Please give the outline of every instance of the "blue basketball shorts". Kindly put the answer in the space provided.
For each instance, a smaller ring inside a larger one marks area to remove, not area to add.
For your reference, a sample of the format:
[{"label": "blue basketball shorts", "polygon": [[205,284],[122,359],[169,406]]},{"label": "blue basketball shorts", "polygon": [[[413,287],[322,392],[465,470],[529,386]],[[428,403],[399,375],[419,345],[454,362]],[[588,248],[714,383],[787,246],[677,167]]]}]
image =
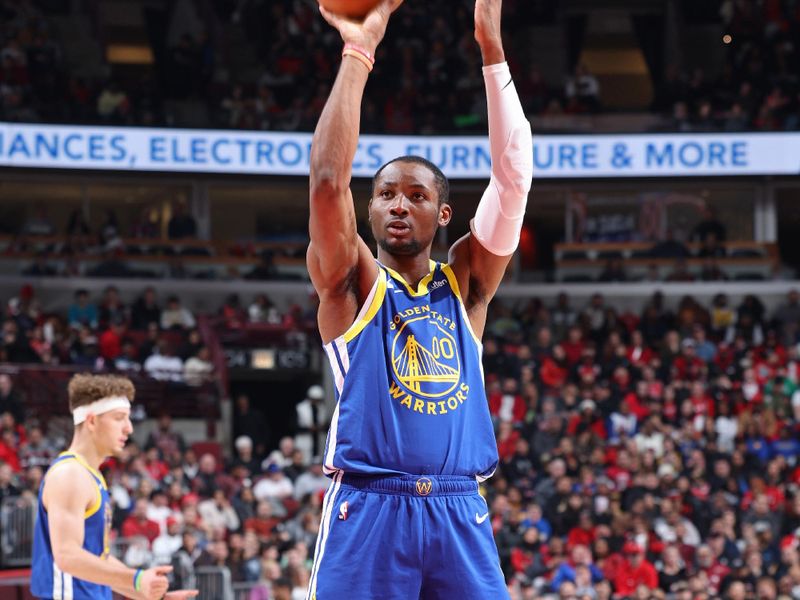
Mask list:
[{"label": "blue basketball shorts", "polygon": [[335,476],[325,496],[307,600],[507,600],[509,596],[501,569],[485,500],[479,494],[475,478],[443,476],[355,477],[338,472]]}]

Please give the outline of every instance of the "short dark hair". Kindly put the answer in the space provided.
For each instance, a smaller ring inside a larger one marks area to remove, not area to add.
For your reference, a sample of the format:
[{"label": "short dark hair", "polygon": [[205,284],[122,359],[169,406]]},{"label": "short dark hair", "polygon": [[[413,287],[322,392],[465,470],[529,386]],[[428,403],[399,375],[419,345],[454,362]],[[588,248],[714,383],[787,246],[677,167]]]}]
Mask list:
[{"label": "short dark hair", "polygon": [[399,162],[409,163],[422,165],[428,169],[433,173],[435,180],[435,185],[438,196],[439,205],[447,202],[449,198],[449,183],[443,172],[432,162],[422,157],[411,155],[405,155],[391,160],[380,167],[373,177],[372,184],[372,193],[374,194],[378,178],[386,167],[394,163]]}]

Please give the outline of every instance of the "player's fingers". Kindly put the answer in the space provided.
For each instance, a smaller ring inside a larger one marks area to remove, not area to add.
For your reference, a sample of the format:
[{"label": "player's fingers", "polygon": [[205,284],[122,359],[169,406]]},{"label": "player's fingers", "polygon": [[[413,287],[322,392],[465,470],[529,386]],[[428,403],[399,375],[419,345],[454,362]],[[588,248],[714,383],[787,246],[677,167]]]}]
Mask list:
[{"label": "player's fingers", "polygon": [[335,15],[326,9],[321,5],[319,5],[319,10],[324,19],[332,26],[338,30],[339,18]]},{"label": "player's fingers", "polygon": [[165,575],[173,571],[173,567],[171,566],[163,565],[165,566],[159,566],[155,567],[155,570],[156,574],[161,575]]}]

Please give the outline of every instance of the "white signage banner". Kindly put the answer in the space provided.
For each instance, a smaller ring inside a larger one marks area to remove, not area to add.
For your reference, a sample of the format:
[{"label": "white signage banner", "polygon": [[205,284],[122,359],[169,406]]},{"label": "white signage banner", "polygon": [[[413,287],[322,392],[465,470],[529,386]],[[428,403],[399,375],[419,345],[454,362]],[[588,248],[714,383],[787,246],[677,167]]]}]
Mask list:
[{"label": "white signage banner", "polygon": [[[308,176],[311,134],[240,131],[39,125],[0,123],[0,167],[30,168]],[[596,135],[534,135],[534,178],[590,178],[791,175],[800,174],[800,133],[688,134]],[[447,176],[455,179],[488,178],[490,171],[489,139],[480,136],[436,137],[362,135],[353,165],[354,177],[371,177],[382,164],[398,156],[410,154],[425,157],[441,167]]]}]

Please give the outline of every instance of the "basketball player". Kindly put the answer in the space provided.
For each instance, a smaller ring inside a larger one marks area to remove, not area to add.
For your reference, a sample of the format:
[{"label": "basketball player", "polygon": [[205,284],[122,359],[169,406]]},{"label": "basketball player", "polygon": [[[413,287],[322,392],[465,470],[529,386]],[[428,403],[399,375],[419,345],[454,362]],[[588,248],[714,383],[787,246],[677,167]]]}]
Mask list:
[{"label": "basketball player", "polygon": [[481,365],[481,341],[488,307],[518,242],[532,177],[532,137],[504,57],[500,24],[501,0],[476,0],[474,34],[482,53],[488,105],[492,174],[468,233],[451,247],[447,265],[430,261],[436,230],[451,221],[447,179],[435,165],[417,157],[401,157],[386,164],[375,174],[368,215],[377,245],[377,261],[358,233],[349,180],[358,142],[361,101],[377,48],[398,0],[384,0],[360,24],[321,10],[326,21],[338,30],[345,44],[341,66],[313,138],[310,181],[310,244],[307,255],[308,270],[320,298],[319,327],[335,379],[337,402],[326,445],[323,468],[333,479],[326,496],[307,598],[314,600],[441,600],[480,600],[508,598],[485,502],[478,492],[478,483],[492,475],[499,460],[485,393]]},{"label": "basketball player", "polygon": [[197,591],[179,591],[167,593],[168,581],[166,575],[172,567],[160,567],[144,570],[131,569],[109,554],[109,538],[112,508],[106,484],[99,468],[105,458],[120,453],[133,430],[130,418],[130,404],[134,396],[134,386],[127,378],[79,374],[71,379],[68,386],[69,403],[75,426],[74,436],[70,447],[53,462],[46,474],[40,487],[38,511],[34,534],[31,592],[35,597],[56,600],[112,600],[112,591],[129,598],[147,600],[167,599],[180,600],[197,595]]}]

